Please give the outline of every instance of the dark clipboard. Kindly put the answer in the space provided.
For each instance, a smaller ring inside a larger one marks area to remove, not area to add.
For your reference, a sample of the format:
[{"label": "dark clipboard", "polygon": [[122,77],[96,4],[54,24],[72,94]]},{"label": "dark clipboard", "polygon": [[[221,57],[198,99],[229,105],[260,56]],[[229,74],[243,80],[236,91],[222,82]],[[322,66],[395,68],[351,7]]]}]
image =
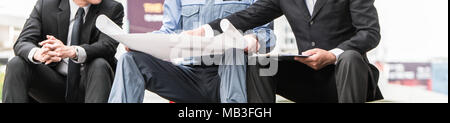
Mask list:
[{"label": "dark clipboard", "polygon": [[303,55],[299,55],[285,54],[280,54],[279,56],[278,54],[278,59],[281,60],[286,61],[284,60],[288,61],[292,61],[295,60],[295,57],[306,58],[310,57],[311,56]]},{"label": "dark clipboard", "polygon": [[303,55],[298,55],[284,54],[280,54],[279,57],[296,57],[307,58],[311,56]]},{"label": "dark clipboard", "polygon": [[272,57],[272,58],[276,57],[277,59],[285,61],[285,60],[290,61],[296,60],[295,59],[295,57],[307,58],[311,56],[303,55],[287,54],[259,54],[254,56],[255,57]]}]

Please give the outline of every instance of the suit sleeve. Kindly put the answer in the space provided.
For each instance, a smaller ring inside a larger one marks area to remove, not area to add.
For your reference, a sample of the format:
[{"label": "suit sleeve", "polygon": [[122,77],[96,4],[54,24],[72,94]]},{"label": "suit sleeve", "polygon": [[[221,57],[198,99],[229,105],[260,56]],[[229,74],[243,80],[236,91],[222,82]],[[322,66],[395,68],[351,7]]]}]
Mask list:
[{"label": "suit sleeve", "polygon": [[[87,57],[85,62],[89,62],[95,59],[96,58],[103,58],[107,59],[113,57],[116,53],[117,48],[119,44],[119,43],[105,34],[104,33],[100,33],[98,40],[98,41],[92,44],[84,44],[80,46],[85,49]],[[113,10],[113,13],[109,16],[117,25],[121,26],[123,25],[124,11],[123,5],[119,3],[119,4],[115,6],[112,10]]]},{"label": "suit sleeve", "polygon": [[[262,26],[254,28],[252,31],[257,37],[257,41],[258,40],[261,47],[260,48],[258,51],[263,54],[271,52],[271,50],[275,47],[276,41],[276,37],[274,33],[273,28],[274,23],[272,22],[267,24],[266,24]],[[253,0],[252,3],[253,4],[259,0]]]},{"label": "suit sleeve", "polygon": [[43,0],[38,0],[29,17],[26,21],[26,22],[20,35],[18,39],[14,45],[14,52],[16,56],[19,56],[26,60],[27,62],[32,63],[28,58],[28,56],[30,52],[33,48],[38,48],[38,42],[43,40],[43,37],[41,37],[42,29],[41,30],[42,25],[41,21],[41,14],[42,4]]},{"label": "suit sleeve", "polygon": [[350,0],[350,9],[353,25],[356,29],[356,34],[350,39],[339,45],[338,48],[339,48],[345,51],[348,50],[354,50],[364,54],[373,49],[379,44],[381,37],[380,33],[380,29],[377,10],[374,5],[374,0]]},{"label": "suit sleeve", "polygon": [[[239,12],[233,14],[225,18],[229,20],[236,28],[245,32],[246,31],[262,25],[266,24],[283,15],[283,13],[279,5],[279,0],[259,0],[253,4],[248,8]],[[220,23],[221,19],[218,19],[208,24],[212,27],[212,29],[220,32],[221,33],[223,32],[220,27]]]}]

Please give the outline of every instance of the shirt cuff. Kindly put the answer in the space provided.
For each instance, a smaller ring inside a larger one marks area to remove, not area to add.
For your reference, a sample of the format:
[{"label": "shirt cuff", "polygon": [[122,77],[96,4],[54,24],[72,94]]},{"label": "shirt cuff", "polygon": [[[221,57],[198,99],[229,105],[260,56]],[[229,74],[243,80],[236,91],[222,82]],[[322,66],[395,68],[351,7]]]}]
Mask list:
[{"label": "shirt cuff", "polygon": [[34,57],[34,56],[38,49],[39,51],[39,48],[38,48],[35,48],[31,49],[28,55],[28,57],[29,61],[30,61],[34,64],[41,64],[41,62],[37,61],[35,61],[33,57]]},{"label": "shirt cuff", "polygon": [[85,49],[79,46],[74,46],[76,50],[77,58],[78,59],[71,59],[74,63],[81,64],[85,62],[87,58],[87,55]]},{"label": "shirt cuff", "polygon": [[336,57],[336,61],[335,64],[339,63],[338,62],[339,57],[344,51],[344,50],[337,48],[330,50],[329,52],[333,53]]},{"label": "shirt cuff", "polygon": [[207,24],[208,25],[203,25],[202,28],[204,29],[205,33],[205,37],[214,37],[214,32],[211,26]]}]

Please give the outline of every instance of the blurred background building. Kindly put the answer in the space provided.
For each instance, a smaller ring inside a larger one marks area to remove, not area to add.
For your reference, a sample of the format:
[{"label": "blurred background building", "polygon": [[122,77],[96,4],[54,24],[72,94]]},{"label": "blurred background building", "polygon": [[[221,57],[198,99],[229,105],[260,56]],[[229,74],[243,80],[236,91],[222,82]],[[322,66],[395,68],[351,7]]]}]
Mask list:
[{"label": "blurred background building", "polygon": [[[378,10],[380,19],[382,40],[379,46],[368,54],[370,61],[380,69],[382,75],[379,84],[386,99],[381,102],[441,102],[448,103],[448,0],[428,0],[425,2],[422,0],[376,0],[376,6]],[[8,59],[14,56],[12,49],[13,45],[21,31],[22,27],[35,4],[36,0],[0,0],[0,33],[0,87],[1,87],[5,70],[5,65]],[[126,16],[124,20],[125,24],[123,28],[133,33],[137,33],[148,32],[159,28],[161,24],[163,10],[162,5],[163,0],[117,0],[125,6]],[[275,21],[275,32],[277,36],[277,46],[273,52],[292,53],[297,53],[296,42],[291,29],[285,18],[281,17]],[[152,100],[157,95],[147,92],[147,97],[151,97],[151,99],[146,99],[146,102],[167,102],[164,100]],[[121,45],[116,56],[119,56],[125,51]]]}]

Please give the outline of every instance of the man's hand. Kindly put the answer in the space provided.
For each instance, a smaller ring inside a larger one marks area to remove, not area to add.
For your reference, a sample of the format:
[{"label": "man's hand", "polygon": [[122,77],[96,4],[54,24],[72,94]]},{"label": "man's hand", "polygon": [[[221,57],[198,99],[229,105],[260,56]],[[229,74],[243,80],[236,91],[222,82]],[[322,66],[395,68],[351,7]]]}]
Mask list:
[{"label": "man's hand", "polygon": [[129,52],[132,50],[128,47],[126,46],[125,46],[125,50]]},{"label": "man's hand", "polygon": [[69,58],[73,59],[77,57],[76,51],[76,47],[72,46],[63,46],[65,47],[61,47],[54,50],[54,51],[58,53],[58,57],[60,57],[64,59],[65,58]]},{"label": "man's hand", "polygon": [[202,27],[192,30],[182,32],[181,34],[185,34],[195,36],[205,36],[205,29]]},{"label": "man's hand", "polygon": [[260,47],[260,45],[257,39],[256,35],[252,34],[248,35],[245,35],[244,37],[248,45],[247,44],[247,48],[243,49],[245,50],[245,52],[249,53],[253,53],[258,52],[258,51]]},{"label": "man's hand", "polygon": [[50,49],[50,51],[53,51],[57,53],[57,57],[59,57],[63,59],[66,58],[75,58],[77,57],[76,52],[76,48],[72,46],[68,46],[64,45],[61,41],[52,36],[47,36],[48,40],[42,42],[39,44],[45,48]]},{"label": "man's hand", "polygon": [[60,62],[62,59],[56,55],[59,55],[56,53],[57,52],[51,51],[47,48],[41,48],[37,50],[34,55],[33,58],[36,61],[38,61],[42,63],[49,64],[55,62]]},{"label": "man's hand", "polygon": [[321,49],[313,49],[302,53],[302,55],[307,55],[311,56],[306,58],[296,57],[295,60],[303,63],[307,65],[315,70],[319,70],[329,65],[333,64],[337,61],[336,56],[332,53],[328,51]]},{"label": "man's hand", "polygon": [[[245,52],[250,53],[258,52],[258,51],[260,47],[260,43],[259,45],[256,35],[252,34],[248,35],[245,35],[244,37],[247,42],[248,45],[246,49],[245,47]],[[180,34],[184,35],[183,34],[195,36],[205,36],[205,29],[202,27],[198,28],[193,30],[185,31]]]}]

